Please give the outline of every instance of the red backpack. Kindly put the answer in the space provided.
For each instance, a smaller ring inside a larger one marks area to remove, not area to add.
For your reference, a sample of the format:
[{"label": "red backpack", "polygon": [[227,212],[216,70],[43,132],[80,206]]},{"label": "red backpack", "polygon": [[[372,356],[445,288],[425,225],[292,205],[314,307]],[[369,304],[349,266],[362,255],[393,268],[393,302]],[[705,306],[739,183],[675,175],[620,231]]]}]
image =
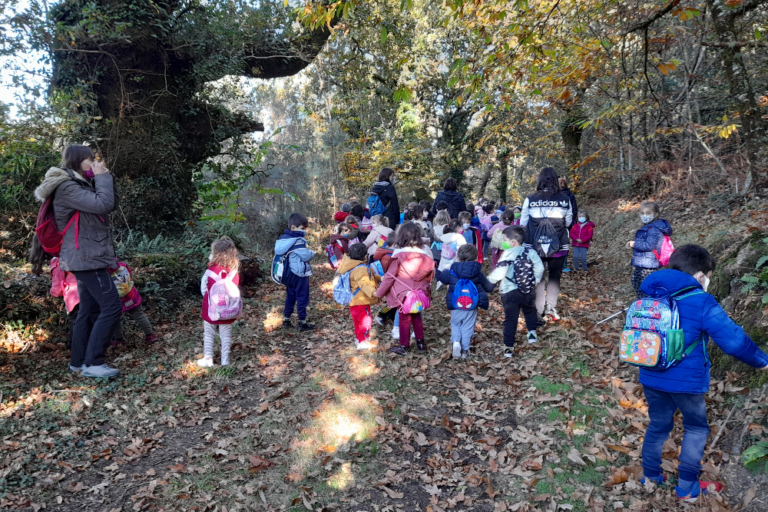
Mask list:
[{"label": "red backpack", "polygon": [[39,210],[35,232],[39,242],[45,252],[53,256],[59,256],[64,236],[73,223],[75,231],[75,247],[79,250],[79,218],[80,212],[76,211],[67,224],[63,231],[59,231],[56,223],[53,205],[53,194],[44,201]]}]

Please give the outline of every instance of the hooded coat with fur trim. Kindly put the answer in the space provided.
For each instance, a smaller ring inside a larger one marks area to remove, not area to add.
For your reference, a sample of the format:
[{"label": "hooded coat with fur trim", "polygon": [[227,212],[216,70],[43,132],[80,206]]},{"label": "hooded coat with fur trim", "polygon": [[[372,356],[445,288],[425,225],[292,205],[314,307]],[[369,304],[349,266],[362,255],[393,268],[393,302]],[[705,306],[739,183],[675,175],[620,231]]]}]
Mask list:
[{"label": "hooded coat with fur trim", "polygon": [[96,175],[90,182],[74,171],[52,167],[46,174],[43,182],[35,191],[35,198],[42,202],[53,194],[53,206],[57,227],[61,232],[75,213],[80,211],[79,222],[71,227],[64,235],[59,259],[61,270],[69,272],[95,270],[107,268],[116,268],[117,262],[109,222],[109,215],[116,207],[117,203],[114,191],[113,176],[107,173]]}]

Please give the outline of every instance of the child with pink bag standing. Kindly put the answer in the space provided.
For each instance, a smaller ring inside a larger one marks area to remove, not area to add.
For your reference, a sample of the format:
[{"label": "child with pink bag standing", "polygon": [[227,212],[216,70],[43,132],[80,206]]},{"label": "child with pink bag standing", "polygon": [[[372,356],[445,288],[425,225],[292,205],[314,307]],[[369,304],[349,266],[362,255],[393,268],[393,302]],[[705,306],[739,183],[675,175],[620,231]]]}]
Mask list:
[{"label": "child with pink bag standing", "polygon": [[377,297],[386,297],[388,306],[399,309],[399,320],[400,344],[390,348],[390,352],[404,356],[410,349],[410,333],[412,324],[418,350],[424,353],[427,349],[424,338],[423,325],[420,312],[430,307],[431,283],[434,276],[434,262],[430,248],[424,245],[424,233],[421,227],[412,221],[408,221],[400,226],[396,234],[397,240],[397,249],[393,252],[390,264],[376,293]]},{"label": "child with pink bag standing", "polygon": [[[122,313],[130,316],[142,330],[145,336],[145,344],[153,344],[157,339],[149,319],[144,312],[141,304],[142,300],[134,284],[131,271],[127,264],[119,261],[117,268],[109,272],[117,289],[122,303]],[[116,325],[111,342],[111,346],[115,347],[126,342],[123,336],[122,319]]]}]

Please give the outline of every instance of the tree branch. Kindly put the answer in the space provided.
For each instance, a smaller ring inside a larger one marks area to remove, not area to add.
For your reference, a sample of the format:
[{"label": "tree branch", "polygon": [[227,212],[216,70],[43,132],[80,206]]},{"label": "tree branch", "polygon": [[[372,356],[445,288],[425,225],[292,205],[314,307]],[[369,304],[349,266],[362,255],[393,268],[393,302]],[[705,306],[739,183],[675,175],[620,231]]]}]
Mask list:
[{"label": "tree branch", "polygon": [[[654,14],[649,18],[633,26],[628,30],[624,34],[624,36],[637,31],[642,30],[646,30],[656,21],[671,11],[675,7],[679,4],[680,0],[669,0],[669,2],[661,9]],[[760,1],[758,0],[752,0],[755,1]]]}]

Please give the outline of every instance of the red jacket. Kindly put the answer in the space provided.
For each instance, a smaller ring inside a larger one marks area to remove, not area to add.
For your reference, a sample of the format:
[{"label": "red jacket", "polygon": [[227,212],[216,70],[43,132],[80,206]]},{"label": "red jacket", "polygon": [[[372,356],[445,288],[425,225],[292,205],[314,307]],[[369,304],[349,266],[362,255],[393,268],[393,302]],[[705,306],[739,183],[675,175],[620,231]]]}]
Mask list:
[{"label": "red jacket", "polygon": [[350,238],[344,236],[339,234],[331,234],[331,244],[338,261],[340,262],[345,254],[348,254],[348,250],[349,246]]},{"label": "red jacket", "polygon": [[[570,237],[572,241],[572,245],[575,247],[583,247],[588,248],[593,237],[593,230],[595,226],[591,221],[587,221],[583,226],[578,222],[572,226],[570,233]],[[577,242],[580,238],[581,243]]]},{"label": "red jacket", "polygon": [[[211,321],[208,315],[208,294],[211,288],[216,282],[213,278],[209,277],[201,283],[201,292],[203,292],[202,313],[202,318],[207,322],[211,324],[230,324],[234,323],[236,319],[217,321]],[[231,270],[220,267],[217,265],[210,265],[208,270],[219,275],[222,279],[226,277]],[[239,285],[239,272],[233,277],[233,282],[235,285]]]}]

